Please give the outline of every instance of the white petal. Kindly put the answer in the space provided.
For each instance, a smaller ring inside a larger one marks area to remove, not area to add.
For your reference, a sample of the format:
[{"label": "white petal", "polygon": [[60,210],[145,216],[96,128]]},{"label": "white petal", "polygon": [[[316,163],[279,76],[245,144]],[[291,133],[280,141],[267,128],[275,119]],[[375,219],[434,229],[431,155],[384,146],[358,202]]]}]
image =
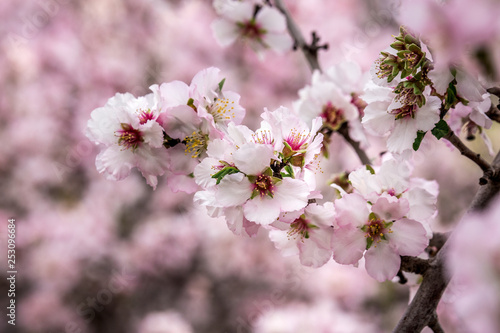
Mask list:
[{"label": "white petal", "polygon": [[390,131],[394,125],[395,121],[394,115],[388,113],[387,110],[389,103],[385,102],[374,102],[369,104],[368,104],[364,111],[364,115],[362,119],[362,123],[365,128],[370,132],[374,133],[378,135],[383,135]]},{"label": "white petal", "polygon": [[277,185],[275,190],[274,197],[282,211],[293,211],[298,210],[303,208],[307,205],[308,199],[310,192],[308,185],[303,181],[297,179],[285,178]]},{"label": "white petal", "polygon": [[273,223],[279,217],[280,213],[280,209],[279,204],[273,199],[267,196],[262,197],[258,196],[253,199],[246,202],[243,207],[244,214],[246,218],[250,221],[263,225],[267,225]]},{"label": "white petal", "polygon": [[262,38],[265,44],[266,44],[274,50],[278,52],[283,52],[291,50],[293,45],[293,40],[288,34],[282,33],[266,33]]},{"label": "white petal", "polygon": [[259,26],[269,32],[285,32],[287,27],[286,26],[286,19],[284,15],[276,9],[266,6],[264,6],[258,13],[256,17],[256,22],[261,25]]},{"label": "white petal", "polygon": [[243,172],[248,175],[258,175],[262,173],[266,167],[269,167],[271,160],[274,155],[272,146],[250,143],[244,145],[237,151],[233,155],[233,157],[236,167]]},{"label": "white petal", "polygon": [[125,178],[129,175],[131,170],[135,165],[135,158],[133,152],[130,150],[121,150],[119,146],[110,146],[104,150],[99,153],[96,158],[96,167],[98,172],[105,174],[106,178],[110,180],[120,180]]},{"label": "white petal", "polygon": [[239,29],[235,22],[229,21],[225,19],[218,19],[211,24],[211,28],[214,36],[216,40],[220,46],[225,47],[235,42],[239,35]]},{"label": "white petal", "polygon": [[220,183],[218,189],[216,193],[217,200],[221,206],[225,207],[230,206],[237,206],[242,204],[251,197],[252,189],[252,185],[246,177],[241,178],[242,174],[236,174],[230,175],[224,177]]},{"label": "white petal", "polygon": [[274,243],[275,247],[279,249],[283,256],[293,256],[299,254],[299,249],[298,249],[296,240],[290,238],[286,231],[278,230],[269,230],[269,236],[270,240]]},{"label": "white petal", "polygon": [[393,131],[388,138],[387,143],[387,147],[390,152],[401,153],[405,150],[412,149],[415,140],[417,136],[417,132],[416,125],[414,119],[400,119],[396,121]]}]

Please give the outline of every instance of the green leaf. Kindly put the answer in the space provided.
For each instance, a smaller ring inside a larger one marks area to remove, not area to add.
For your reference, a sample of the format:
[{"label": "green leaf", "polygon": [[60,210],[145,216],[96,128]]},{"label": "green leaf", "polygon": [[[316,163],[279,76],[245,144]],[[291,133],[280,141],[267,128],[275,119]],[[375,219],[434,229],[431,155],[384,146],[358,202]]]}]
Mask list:
[{"label": "green leaf", "polygon": [[375,174],[375,171],[372,166],[367,164],[366,167],[367,170],[370,171],[371,174]]},{"label": "green leaf", "polygon": [[229,167],[226,167],[221,170],[213,175],[212,174],[212,178],[217,179],[217,180],[216,184],[218,185],[223,178],[227,175],[236,173],[241,172],[236,168],[231,166],[227,166]]},{"label": "green leaf", "polygon": [[287,177],[294,178],[294,172],[291,166],[290,165],[286,165],[284,168],[286,172],[281,172],[281,174],[283,177]]},{"label": "green leaf", "polygon": [[218,84],[219,91],[222,91],[225,81],[225,78],[221,80]]},{"label": "green leaf", "polygon": [[415,152],[416,151],[418,150],[423,139],[426,133],[427,132],[419,131],[421,130],[417,131],[417,136],[413,144],[413,148]]},{"label": "green leaf", "polygon": [[367,237],[366,239],[367,243],[366,250],[367,250],[372,246],[373,242],[373,238],[371,237]]},{"label": "green leaf", "polygon": [[438,123],[436,123],[434,128],[431,131],[434,136],[438,139],[440,139],[445,136],[450,132],[450,129],[448,125],[445,120],[441,119]]}]

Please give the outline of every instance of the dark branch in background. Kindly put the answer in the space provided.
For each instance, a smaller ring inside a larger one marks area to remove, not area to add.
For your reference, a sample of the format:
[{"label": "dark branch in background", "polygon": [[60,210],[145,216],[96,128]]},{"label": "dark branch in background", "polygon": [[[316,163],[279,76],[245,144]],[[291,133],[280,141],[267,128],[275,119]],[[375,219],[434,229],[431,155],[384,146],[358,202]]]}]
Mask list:
[{"label": "dark branch in background", "polygon": [[405,256],[401,256],[401,270],[404,271],[417,274],[424,275],[427,270],[430,267],[429,260],[423,259],[416,257]]},{"label": "dark branch in background", "polygon": [[360,143],[356,141],[353,140],[349,135],[348,129],[347,122],[346,122],[339,128],[338,133],[342,135],[346,141],[350,144],[357,154],[362,164],[369,165],[371,164],[371,162],[364,150],[360,148]]},{"label": "dark branch in background", "polygon": [[496,176],[495,174],[497,173],[491,165],[478,154],[469,149],[460,139],[460,138],[455,135],[453,131],[450,131],[447,135],[443,137],[451,143],[459,150],[461,154],[468,158],[479,166],[483,172],[483,177],[480,178],[479,185],[485,185],[488,181],[488,180]]},{"label": "dark branch in background", "polygon": [[[445,270],[445,263],[449,248],[450,242],[445,242],[441,249],[437,254],[436,257],[429,260],[429,267],[423,275],[423,280],[415,296],[405,312],[403,316],[393,332],[421,332],[424,327],[428,326],[435,332],[444,332],[437,321],[435,310],[448,283],[451,278]],[[500,178],[498,175],[490,179],[488,183],[480,187],[473,200],[469,208],[468,212],[478,212],[483,211],[500,192]],[[500,151],[492,162],[493,168],[500,169]]]},{"label": "dark branch in background", "polygon": [[[500,122],[500,104],[496,105],[498,106],[491,105],[490,110],[486,112],[486,114],[489,118],[493,120],[493,121]],[[486,90],[491,94],[496,96],[500,98],[500,87],[493,87]]]},{"label": "dark branch in background", "polygon": [[321,70],[318,59],[318,50],[328,48],[328,44],[319,45],[319,38],[314,31],[312,34],[312,42],[309,44],[306,42],[300,30],[290,14],[290,13],[284,4],[283,0],[274,0],[276,7],[285,15],[288,29],[295,43],[293,48],[299,49],[303,52],[309,65],[312,70]]}]

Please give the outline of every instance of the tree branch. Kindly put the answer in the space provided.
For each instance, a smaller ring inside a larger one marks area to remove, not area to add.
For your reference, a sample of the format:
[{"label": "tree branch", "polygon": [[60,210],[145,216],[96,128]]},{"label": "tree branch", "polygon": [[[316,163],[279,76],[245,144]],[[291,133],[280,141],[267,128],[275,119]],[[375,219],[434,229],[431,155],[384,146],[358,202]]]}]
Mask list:
[{"label": "tree branch", "polygon": [[353,140],[349,135],[347,124],[348,123],[345,123],[339,128],[338,133],[342,135],[346,141],[350,144],[355,151],[359,158],[362,164],[366,165],[370,165],[372,163],[371,162],[365,151],[360,147],[360,143],[356,141]]},{"label": "tree branch", "polygon": [[485,160],[478,154],[469,149],[460,139],[460,138],[455,135],[453,131],[450,130],[444,138],[448,140],[451,143],[459,150],[461,154],[468,158],[475,163],[480,167],[484,174],[480,179],[480,185],[485,185],[489,180],[495,176],[495,171],[489,163]]},{"label": "tree branch", "polygon": [[430,266],[429,264],[429,260],[423,259],[417,257],[405,256],[401,256],[401,270],[404,271],[412,273],[424,275],[427,270]]},{"label": "tree branch", "polygon": [[[430,326],[435,332],[439,332],[440,326],[436,326],[437,318],[434,317],[436,308],[447,285],[451,277],[447,273],[445,269],[445,262],[449,250],[450,242],[446,241],[441,249],[433,259],[429,260],[429,267],[423,275],[423,280],[415,296],[397,325],[393,332],[420,332],[426,326]],[[480,187],[473,200],[469,208],[468,212],[477,212],[486,209],[489,204],[496,197],[500,191],[500,178],[497,173],[486,185]],[[500,151],[492,162],[493,168],[500,169]]]},{"label": "tree branch", "polygon": [[307,44],[299,28],[293,19],[290,13],[284,4],[283,0],[274,0],[276,7],[285,15],[289,32],[295,42],[295,47],[302,51],[312,71],[317,70],[321,71],[317,55],[319,49],[328,47],[325,45],[318,45],[319,39],[314,32],[312,35],[313,39],[312,44]]}]

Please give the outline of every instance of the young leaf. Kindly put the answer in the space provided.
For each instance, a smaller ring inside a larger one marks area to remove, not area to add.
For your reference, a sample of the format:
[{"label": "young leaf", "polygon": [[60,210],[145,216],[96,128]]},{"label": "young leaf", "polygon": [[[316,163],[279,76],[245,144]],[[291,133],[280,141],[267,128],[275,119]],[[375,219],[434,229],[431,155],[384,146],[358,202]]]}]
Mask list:
[{"label": "young leaf", "polygon": [[427,132],[420,131],[420,129],[417,133],[417,136],[413,144],[413,148],[415,152],[416,151],[418,150],[423,139],[426,133]]},{"label": "young leaf", "polygon": [[216,184],[218,185],[223,178],[227,175],[236,173],[241,172],[236,168],[231,166],[227,166],[229,167],[226,167],[221,170],[213,175],[212,174],[212,178],[217,179],[217,180]]},{"label": "young leaf", "polygon": [[450,129],[448,125],[445,120],[441,119],[438,123],[436,123],[434,128],[431,131],[434,136],[438,139],[440,139],[445,136],[449,133]]}]

